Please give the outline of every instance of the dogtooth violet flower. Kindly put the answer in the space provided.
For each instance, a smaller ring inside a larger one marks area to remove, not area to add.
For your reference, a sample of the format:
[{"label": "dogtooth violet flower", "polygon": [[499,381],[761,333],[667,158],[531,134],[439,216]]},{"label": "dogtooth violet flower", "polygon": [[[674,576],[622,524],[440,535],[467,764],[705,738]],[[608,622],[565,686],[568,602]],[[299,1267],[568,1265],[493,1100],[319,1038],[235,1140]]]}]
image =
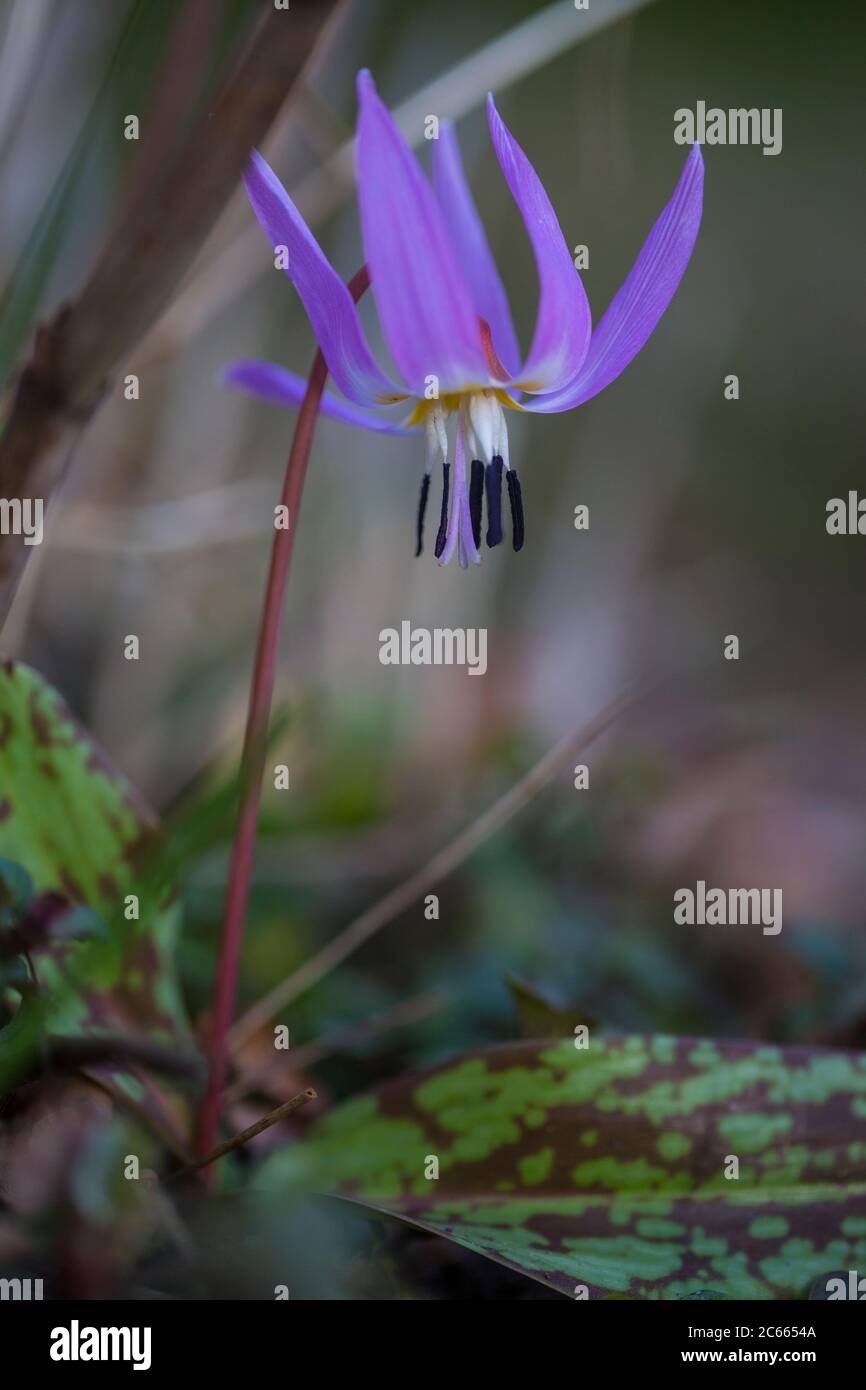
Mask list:
[{"label": "dogtooth violet flower", "polygon": [[[487,108],[490,135],[504,178],[523,218],[534,255],[540,291],[536,323],[528,356],[522,359],[506,296],[463,172],[453,127],[443,122],[433,146],[432,185],[378,95],[370,73],[358,76],[357,183],[363,242],[381,328],[401,380],[388,377],[372,356],[354,301],[271,168],[255,151],[243,178],[255,215],[276,249],[287,248],[287,272],[301,299],[340,397],[326,391],[322,412],[362,428],[393,434],[425,432],[427,455],[417,519],[417,555],[422,551],[425,513],[434,463],[443,469],[441,515],[434,550],[441,565],[457,553],[461,566],[480,559],[483,502],[486,494],[488,547],[503,539],[501,492],[504,472],[511,513],[514,550],[524,545],[524,519],[520,480],[508,456],[507,409],[545,414],[569,410],[591,399],[617,378],[645,344],[671,300],[691,256],[702,214],[703,166],[699,144],[692,147],[672,197],[654,225],[627,278],[593,332],[588,299],[549,198],[535,170],[502,121],[490,95]],[[244,360],[227,367],[224,380],[259,397],[297,407],[307,387],[304,379],[271,362]],[[452,416],[457,418],[452,465],[447,427]]]}]

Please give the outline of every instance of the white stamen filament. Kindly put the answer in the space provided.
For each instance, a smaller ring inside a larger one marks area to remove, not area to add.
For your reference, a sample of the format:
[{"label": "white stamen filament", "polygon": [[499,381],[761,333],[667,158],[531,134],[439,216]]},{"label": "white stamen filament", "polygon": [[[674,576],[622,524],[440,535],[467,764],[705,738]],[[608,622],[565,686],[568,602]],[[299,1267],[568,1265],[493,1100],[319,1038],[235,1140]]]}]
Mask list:
[{"label": "white stamen filament", "polygon": [[427,458],[425,471],[429,474],[432,470],[434,464],[438,463],[444,465],[448,460],[448,440],[445,422],[445,416],[441,406],[436,405],[426,418],[425,425],[427,448]]},{"label": "white stamen filament", "polygon": [[496,451],[496,443],[498,432],[497,411],[501,416],[501,410],[495,398],[486,392],[473,392],[469,398],[469,418],[482,460],[486,463],[490,462]]},{"label": "white stamen filament", "polygon": [[502,459],[506,471],[510,471],[509,455],[508,432],[505,412],[497,401],[499,412],[499,432],[497,442],[497,452]]},{"label": "white stamen filament", "polygon": [[431,415],[434,430],[438,441],[441,459],[443,464],[448,462],[448,439],[446,427],[446,419],[444,411],[441,405],[437,404],[432,410]]},{"label": "white stamen filament", "polygon": [[471,424],[468,412],[464,411],[462,415],[464,434],[468,456],[470,460],[482,458],[477,438]]},{"label": "white stamen filament", "polygon": [[471,422],[476,457],[489,464],[496,455],[502,458],[506,470],[510,469],[507,427],[505,413],[495,394],[491,392],[472,393],[469,399],[469,418]]}]

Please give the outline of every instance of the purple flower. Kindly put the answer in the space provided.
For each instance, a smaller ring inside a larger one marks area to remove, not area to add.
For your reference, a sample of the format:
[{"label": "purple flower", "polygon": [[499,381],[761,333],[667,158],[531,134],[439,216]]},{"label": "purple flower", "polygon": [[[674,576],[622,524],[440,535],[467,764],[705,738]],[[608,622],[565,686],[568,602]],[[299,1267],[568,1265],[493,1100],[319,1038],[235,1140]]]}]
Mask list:
[{"label": "purple flower", "polygon": [[[593,333],[588,300],[551,204],[536,172],[499,117],[492,96],[487,99],[490,134],[504,177],[523,217],[535,259],[540,288],[536,326],[527,358],[521,356],[507,300],[463,172],[452,126],[444,123],[434,144],[432,187],[379,97],[370,73],[358,77],[357,176],[363,240],[380,324],[401,380],[391,380],[373,359],[353,300],[271,168],[254,152],[244,182],[256,216],[274,246],[288,248],[288,274],[299,293],[340,396],[325,393],[323,412],[362,428],[394,434],[425,431],[428,451],[417,522],[417,554],[421,553],[431,468],[438,461],[443,471],[442,510],[434,552],[442,565],[457,551],[461,566],[480,559],[482,511],[486,492],[488,547],[502,541],[501,484],[504,470],[511,512],[514,550],[523,547],[524,525],[520,482],[508,456],[506,409],[548,413],[570,410],[592,398],[618,377],[647,341],[674,294],[691,256],[702,211],[703,166],[699,145],[692,147],[671,200],[656,222],[625,281]],[[304,394],[306,381],[274,363],[241,360],[228,368],[223,379],[264,399],[296,407]],[[449,461],[448,423],[456,415],[453,467]]]}]

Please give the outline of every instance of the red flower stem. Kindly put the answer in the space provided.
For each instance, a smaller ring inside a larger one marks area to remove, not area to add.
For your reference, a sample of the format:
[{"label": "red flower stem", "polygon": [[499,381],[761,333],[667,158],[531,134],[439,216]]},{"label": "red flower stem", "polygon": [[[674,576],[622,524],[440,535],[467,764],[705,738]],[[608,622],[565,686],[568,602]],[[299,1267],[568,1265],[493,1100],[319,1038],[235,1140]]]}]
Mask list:
[{"label": "red flower stem", "polygon": [[[287,508],[288,527],[275,530],[256,651],[240,770],[240,802],[233,843],[211,1013],[208,1083],[197,1120],[196,1155],[201,1158],[215,1148],[228,1060],[228,1035],[234,1011],[241,949],[255,852],[267,742],[267,734],[276,675],[279,633],[306,471],[328,370],[320,350],[313,361],[290,450],[280,503]],[[356,302],[369,286],[369,272],[364,265],[347,285]]]}]

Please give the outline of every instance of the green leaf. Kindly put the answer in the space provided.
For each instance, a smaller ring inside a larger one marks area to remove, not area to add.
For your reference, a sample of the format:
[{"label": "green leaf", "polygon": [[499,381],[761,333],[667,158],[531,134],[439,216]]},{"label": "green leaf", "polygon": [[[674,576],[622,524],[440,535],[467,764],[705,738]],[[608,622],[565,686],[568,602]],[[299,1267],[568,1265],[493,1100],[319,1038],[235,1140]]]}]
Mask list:
[{"label": "green leaf", "polygon": [[[0,859],[0,924],[6,916],[12,920],[20,916],[32,897],[33,885],[29,874],[21,865],[4,859]],[[0,800],[0,808],[4,804]]]},{"label": "green leaf", "polygon": [[596,1026],[596,1020],[580,1007],[565,1007],[555,1002],[540,988],[530,984],[514,975],[506,976],[505,982],[517,1010],[521,1037],[529,1038],[549,1037],[573,1034],[577,1025]]},{"label": "green leaf", "polygon": [[[40,953],[36,962],[39,985],[48,996],[51,1027],[85,1029],[131,1025],[141,1031],[172,1037],[186,1030],[173,974],[173,952],[177,913],[166,892],[147,894],[140,887],[141,866],[159,837],[155,821],[128,784],[78,724],[56,692],[33,670],[10,662],[0,669],[0,855],[27,870],[37,894],[54,890],[90,912],[70,914],[50,948]],[[140,893],[138,920],[126,920],[126,898]]]},{"label": "green leaf", "polygon": [[0,1048],[5,1052],[12,1050],[25,1054],[38,1045],[42,1035],[42,1011],[32,991],[22,993],[21,1003],[11,1020],[0,1029]]},{"label": "green leaf", "polygon": [[[271,1158],[259,1176],[265,1187],[300,1178],[456,1241],[570,1295],[585,1284],[593,1297],[684,1299],[710,1290],[724,1299],[805,1298],[811,1282],[831,1269],[866,1269],[866,1055],[793,1047],[634,1036],[593,1039],[586,1051],[576,1051],[572,1040],[516,1043],[467,1054],[429,1071],[388,1083],[374,1094],[341,1104],[313,1129],[309,1142]],[[739,1178],[724,1176],[731,1154],[739,1159]],[[424,1176],[437,1158],[439,1180]]]}]

